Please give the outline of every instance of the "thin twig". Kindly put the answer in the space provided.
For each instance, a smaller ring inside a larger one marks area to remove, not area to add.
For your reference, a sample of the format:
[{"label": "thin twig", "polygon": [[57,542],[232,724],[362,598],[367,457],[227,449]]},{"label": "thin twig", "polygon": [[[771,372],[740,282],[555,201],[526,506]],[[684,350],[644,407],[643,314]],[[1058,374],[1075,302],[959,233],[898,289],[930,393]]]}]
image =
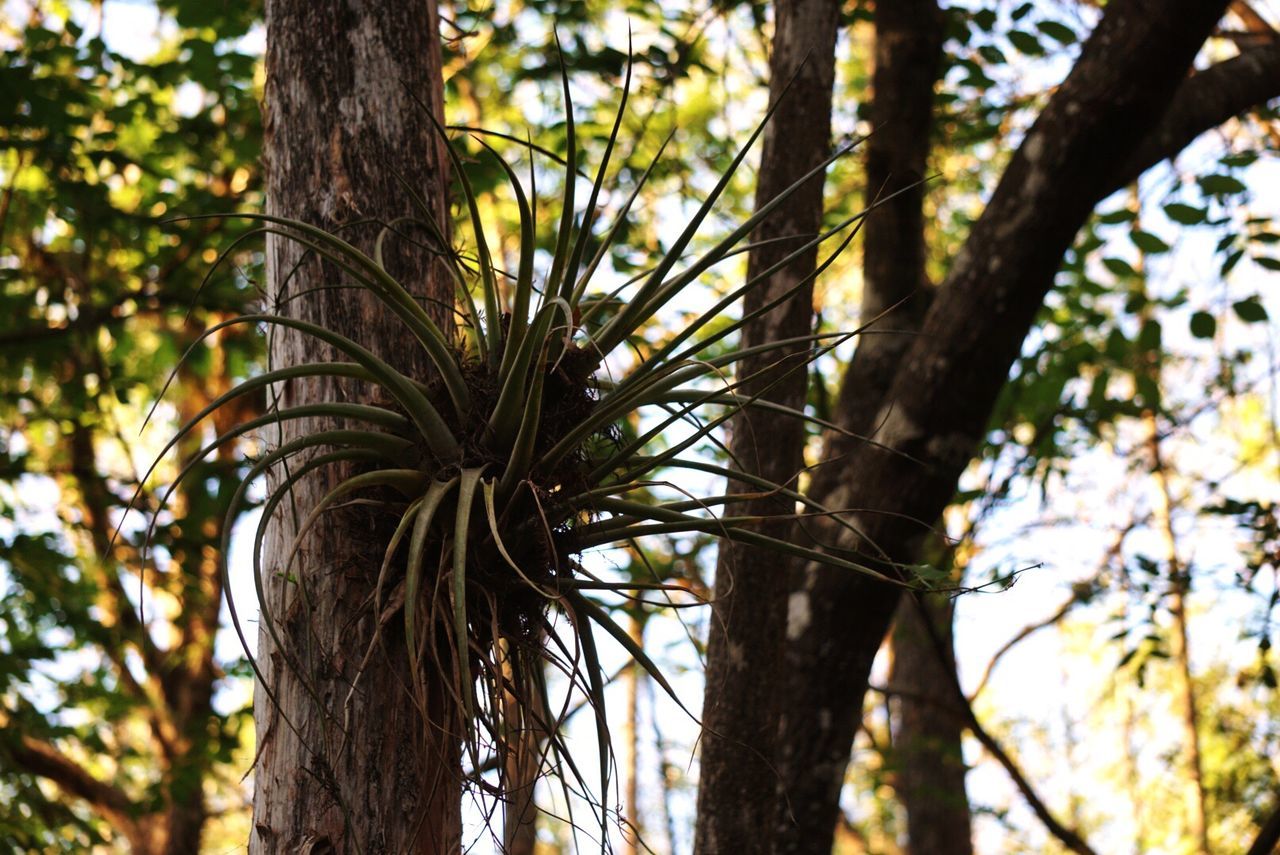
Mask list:
[{"label": "thin twig", "polygon": [[1080,834],[1062,824],[1051,812],[1017,765],[996,739],[981,725],[964,693],[955,670],[950,664],[947,646],[919,596],[912,596],[913,603],[920,613],[922,621],[939,661],[944,664],[944,669],[950,677],[949,682],[959,712],[965,720],[968,728],[988,752],[1000,763],[1028,804],[1046,829],[1068,849],[1078,855],[1097,855]]}]

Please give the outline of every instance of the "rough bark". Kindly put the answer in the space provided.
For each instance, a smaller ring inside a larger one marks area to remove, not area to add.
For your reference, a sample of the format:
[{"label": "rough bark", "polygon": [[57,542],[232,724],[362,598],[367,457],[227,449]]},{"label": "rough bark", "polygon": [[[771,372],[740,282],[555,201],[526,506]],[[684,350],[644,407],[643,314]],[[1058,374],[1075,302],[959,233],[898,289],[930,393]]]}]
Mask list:
[{"label": "rough bark", "polygon": [[[972,855],[971,822],[965,783],[966,768],[962,750],[962,736],[966,720],[955,693],[955,662],[952,644],[953,600],[928,596],[918,603],[906,597],[899,607],[892,638],[894,656],[889,688],[895,692],[898,722],[893,734],[893,757],[897,772],[895,789],[907,815],[908,852],[914,855]],[[935,636],[941,641],[945,662],[932,642]],[[923,622],[927,619],[934,624],[932,635]]]},{"label": "rough bark", "polygon": [[[718,556],[707,659],[695,851],[706,853],[758,851],[773,825],[771,807],[778,780],[772,757],[777,725],[777,680],[786,622],[787,574],[775,554],[724,542]],[[764,205],[824,159],[829,151],[835,40],[840,6],[835,0],[783,0],[777,4],[770,68],[770,99],[779,105],[765,136],[755,204]],[[803,466],[804,428],[797,419],[749,418],[744,414],[733,422],[730,448],[738,466],[777,483],[791,483]],[[769,371],[782,353],[740,362],[740,376],[759,375],[738,389],[743,397],[759,394],[789,407],[804,408],[808,378],[800,355]],[[812,178],[755,231],[753,241],[788,236],[803,239],[817,234],[822,220],[823,182]],[[813,329],[812,284],[799,288],[787,301],[743,330],[741,346],[806,335]],[[751,290],[744,298],[744,313],[751,312],[792,289],[816,268],[816,248]],[[740,503],[726,510],[728,514],[793,514],[793,503],[780,496]],[[768,268],[796,249],[786,241],[751,251],[748,262],[748,278]],[[760,528],[773,537],[790,538],[790,522],[773,522]],[[753,489],[743,484],[733,484],[734,491]]]},{"label": "rough bark", "polygon": [[[826,501],[827,506],[860,509],[848,516],[861,535],[842,529],[836,547],[898,576],[897,563],[912,561],[926,527],[938,518],[979,441],[996,396],[1073,237],[1093,207],[1123,180],[1123,167],[1165,113],[1194,56],[1225,8],[1226,2],[1121,0],[1110,4],[1069,75],[1025,137],[925,317],[922,330],[906,352],[874,420],[879,446],[863,446],[843,464],[850,475]],[[810,853],[830,850],[841,783],[870,665],[899,600],[899,588],[811,565],[793,601],[803,596],[809,620],[790,645],[783,744],[789,751],[786,782],[792,805],[806,806],[796,825],[779,836],[781,851]]]},{"label": "rough bark", "polygon": [[[866,201],[869,206],[880,195],[893,196],[864,223],[862,318],[874,318],[894,308],[872,334],[861,336],[853,360],[843,380],[836,414],[841,426],[851,434],[866,435],[873,431],[876,412],[897,367],[930,302],[931,290],[924,271],[925,251],[923,201],[934,104],[933,93],[941,62],[944,22],[936,0],[914,0],[877,5],[875,16],[875,57],[870,118],[875,131],[866,143]],[[794,784],[811,779],[810,759],[791,736],[792,705],[784,707],[778,757],[783,777],[780,801],[791,801],[793,815],[781,817],[777,839],[779,852],[805,852],[806,842],[796,836],[797,828],[831,827],[838,817],[838,796],[842,778],[824,766],[815,771],[824,783],[820,791],[800,792]],[[829,507],[840,485],[849,477],[849,457],[862,447],[851,435],[829,433],[824,439],[823,466],[816,470],[810,488],[811,497]],[[810,602],[802,571],[792,573],[789,604],[796,619],[789,628],[789,643],[803,635]],[[856,673],[868,673],[886,626],[867,625],[868,635],[856,637],[856,650],[865,651],[865,661],[856,662]],[[832,539],[836,526],[818,521],[805,527],[819,542]],[[801,664],[796,657],[804,654],[794,647],[787,652],[787,669]],[[846,751],[839,759],[841,772],[848,757]]]},{"label": "rough bark", "polygon": [[[251,852],[458,852],[460,833],[460,776],[456,722],[442,720],[443,684],[427,681],[431,699],[424,716],[409,699],[406,649],[393,621],[384,629],[381,648],[355,680],[375,627],[369,603],[378,566],[380,521],[354,508],[336,513],[308,538],[295,571],[297,582],[276,576],[293,530],[289,513],[280,514],[267,543],[258,658],[280,707],[258,686],[255,713],[259,742]],[[267,46],[264,118],[268,211],[336,230],[353,221],[401,217],[415,210],[401,180],[421,196],[443,225],[447,224],[445,155],[425,109],[442,116],[441,64],[435,0],[267,0]],[[269,298],[280,310],[352,337],[411,375],[427,379],[426,362],[401,327],[364,292],[310,289],[339,282],[340,274],[304,257],[298,244],[272,237],[267,248]],[[412,292],[426,299],[442,327],[450,329],[451,288],[429,255],[405,241],[389,241],[386,265]],[[367,400],[369,389],[329,381],[296,383],[281,390],[281,407],[330,400]],[[324,347],[298,335],[276,334],[270,356],[277,366],[333,357]],[[345,473],[332,470],[293,491],[301,514]],[[345,237],[370,252],[377,227],[361,226],[342,231]],[[277,441],[322,427],[314,422],[289,424]],[[270,618],[285,642],[277,649],[264,627]]]}]

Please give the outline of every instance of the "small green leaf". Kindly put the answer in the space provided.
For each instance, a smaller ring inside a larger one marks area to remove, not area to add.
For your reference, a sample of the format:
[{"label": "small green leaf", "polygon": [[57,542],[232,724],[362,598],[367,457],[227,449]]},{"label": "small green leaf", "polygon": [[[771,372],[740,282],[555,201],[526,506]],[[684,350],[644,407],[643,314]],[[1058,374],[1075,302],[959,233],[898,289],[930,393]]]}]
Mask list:
[{"label": "small green leaf", "polygon": [[998,65],[1005,64],[1007,60],[1004,54],[999,48],[994,45],[983,45],[978,48],[979,55],[989,63]]},{"label": "small green leaf", "polygon": [[1219,162],[1225,166],[1235,168],[1247,166],[1258,160],[1258,154],[1253,151],[1245,151],[1243,152],[1235,153],[1222,157]]},{"label": "small green leaf", "polygon": [[1194,225],[1202,223],[1207,219],[1207,213],[1205,209],[1181,203],[1171,203],[1163,207],[1165,213],[1172,221],[1185,225]]},{"label": "small green leaf", "polygon": [[989,88],[995,85],[995,81],[983,73],[979,70],[971,70],[969,74],[959,82],[963,86],[969,86],[978,89],[984,89]]},{"label": "small green leaf", "polygon": [[1098,221],[1104,224],[1111,225],[1134,221],[1137,216],[1136,211],[1126,208],[1123,208],[1098,215]]},{"label": "small green leaf", "polygon": [[1051,21],[1042,21],[1037,26],[1039,31],[1064,45],[1069,45],[1078,41],[1078,36],[1071,28],[1059,22]]},{"label": "small green leaf", "polygon": [[1103,265],[1113,274],[1118,277],[1124,278],[1137,276],[1137,270],[1127,261],[1123,259],[1115,257],[1109,257],[1102,260]]},{"label": "small green leaf", "polygon": [[1225,277],[1239,262],[1243,257],[1244,253],[1244,249],[1237,249],[1228,254],[1220,269],[1220,275]]},{"label": "small green leaf", "polygon": [[1190,331],[1194,337],[1202,339],[1209,339],[1213,338],[1216,332],[1216,320],[1209,312],[1197,311],[1191,316],[1190,323]]},{"label": "small green leaf", "polygon": [[1031,56],[1037,56],[1044,53],[1044,49],[1035,35],[1021,30],[1012,30],[1007,35],[1010,42],[1014,47],[1022,53]]},{"label": "small green leaf", "polygon": [[1247,190],[1247,186],[1241,181],[1233,176],[1222,174],[1214,174],[1199,178],[1198,182],[1203,192],[1209,195],[1228,195],[1242,193]]},{"label": "small green leaf", "polygon": [[1267,320],[1268,314],[1264,306],[1255,297],[1233,303],[1233,309],[1239,318],[1246,323],[1255,323]]},{"label": "small green leaf", "polygon": [[1254,256],[1253,261],[1265,269],[1273,271],[1280,271],[1280,259],[1264,256]]},{"label": "small green leaf", "polygon": [[1162,332],[1161,325],[1157,320],[1149,319],[1143,323],[1137,341],[1139,348],[1146,351],[1152,351],[1157,350],[1161,347]]},{"label": "small green leaf", "polygon": [[1147,254],[1160,254],[1170,251],[1170,245],[1154,234],[1141,230],[1134,230],[1131,234],[1131,240],[1138,249]]}]

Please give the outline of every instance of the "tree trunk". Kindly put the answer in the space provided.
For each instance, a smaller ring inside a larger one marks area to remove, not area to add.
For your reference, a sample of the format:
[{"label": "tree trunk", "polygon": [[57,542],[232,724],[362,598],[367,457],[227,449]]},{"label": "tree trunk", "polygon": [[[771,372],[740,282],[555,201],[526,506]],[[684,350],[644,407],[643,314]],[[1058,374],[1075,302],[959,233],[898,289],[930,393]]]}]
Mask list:
[{"label": "tree trunk", "polygon": [[[541,770],[542,748],[542,734],[534,722],[525,714],[519,699],[513,691],[503,692],[503,701],[506,707],[504,721],[517,732],[508,738],[504,757],[503,802],[503,855],[533,855],[536,849],[538,812],[535,801],[535,791]],[[508,657],[504,662],[504,676],[514,684],[516,677],[511,661]],[[510,656],[510,645],[504,645],[504,655]]]},{"label": "tree trunk", "polygon": [[[645,673],[638,663],[631,663],[622,675],[625,687],[626,716],[621,729],[619,767],[624,777],[622,844],[621,855],[640,855],[644,848],[645,827],[640,814],[639,801],[639,759],[640,689]],[[628,612],[628,633],[631,640],[637,647],[643,649],[647,615],[637,605]]]},{"label": "tree trunk", "polygon": [[[776,684],[787,619],[787,578],[785,563],[769,552],[723,541],[718,556],[707,657],[695,852],[718,853],[758,851],[773,825],[772,805],[778,782],[772,756],[778,715]],[[783,0],[777,3],[770,72],[770,101],[779,105],[765,136],[756,201],[760,208],[829,155],[835,41],[840,5],[836,0]],[[742,469],[778,483],[791,483],[803,466],[804,425],[795,419],[751,418],[743,413],[732,424],[731,452]],[[739,363],[740,378],[762,372],[737,390],[744,398],[759,394],[772,385],[764,398],[803,410],[807,391],[804,346],[788,352],[800,354],[767,371],[783,354],[776,352]],[[823,181],[816,177],[795,193],[757,229],[753,241],[787,236],[801,241],[818,234],[822,219]],[[789,300],[743,330],[741,347],[810,334],[813,320],[812,283],[796,290]],[[793,288],[816,268],[816,248],[746,294],[743,313],[750,313]],[[795,250],[797,243],[785,240],[750,252],[747,277],[763,272]],[[779,496],[735,505],[726,514],[794,514],[794,502]],[[760,528],[772,537],[791,538],[791,523],[776,521]],[[734,484],[732,490],[751,490],[750,486]]]},{"label": "tree trunk", "polygon": [[[931,290],[925,274],[924,179],[930,145],[935,86],[942,59],[944,20],[936,0],[910,0],[906,2],[877,4],[875,14],[875,55],[870,116],[874,132],[866,143],[866,202],[869,206],[880,195],[895,195],[868,218],[863,230],[863,281],[862,316],[864,323],[897,306],[877,329],[890,332],[860,337],[852,362],[844,378],[837,407],[839,423],[849,434],[828,433],[824,440],[824,466],[816,468],[810,489],[812,498],[830,508],[839,509],[837,492],[853,470],[839,462],[855,454],[875,427],[874,420],[897,367],[929,305]],[[819,732],[802,738],[790,723],[819,709],[819,727],[832,727],[831,706],[801,708],[788,703],[783,715],[779,759],[785,798],[791,800],[793,817],[782,817],[777,839],[778,851],[801,853],[830,849],[830,838],[813,850],[797,829],[819,829],[817,841],[836,827],[839,791],[862,704],[861,694],[841,710],[848,718],[846,736],[835,736],[827,753],[808,750],[823,744]],[[806,636],[807,625],[797,621],[788,636],[786,691],[792,691],[792,679],[817,680],[834,689],[847,680],[829,680],[815,674],[803,658],[828,652],[793,644]],[[871,623],[855,642],[854,674],[868,674],[887,625]],[[790,598],[797,616],[811,613],[805,578],[808,572],[802,568],[793,573]],[[836,525],[819,521],[809,524],[823,542],[834,540]],[[880,607],[891,615],[896,594],[880,585],[869,592],[886,600]]]},{"label": "tree trunk", "polygon": [[898,723],[893,735],[893,757],[897,772],[895,788],[907,815],[908,852],[912,855],[972,855],[970,811],[965,786],[965,767],[961,740],[966,720],[964,713],[956,709],[954,654],[944,663],[923,620],[929,619],[950,654],[952,641],[953,600],[931,596],[918,601],[907,597],[899,607],[892,638],[894,656],[889,688],[895,693]]},{"label": "tree trunk", "polygon": [[[1190,664],[1189,636],[1186,609],[1186,596],[1190,589],[1189,569],[1181,562],[1172,517],[1174,503],[1157,420],[1153,411],[1145,415],[1151,471],[1157,492],[1153,518],[1164,544],[1170,581],[1170,613],[1173,619],[1171,657],[1176,673],[1178,702],[1182,731],[1183,760],[1186,778],[1183,784],[1187,831],[1196,848],[1197,855],[1210,855],[1206,806],[1202,769],[1196,691]],[[1159,364],[1154,369],[1159,383]]]},{"label": "tree trunk", "polygon": [[[920,335],[912,339],[884,399],[874,410],[878,445],[857,448],[844,466],[849,475],[824,504],[830,507],[863,509],[848,516],[859,535],[842,528],[835,546],[895,575],[919,555],[920,541],[953,494],[958,477],[980,441],[996,397],[1067,248],[1094,205],[1125,181],[1126,163],[1159,124],[1199,48],[1226,6],[1225,0],[1117,0],[1109,5],[1072,71],[1027,134],[927,312]],[[803,598],[808,621],[789,646],[784,733],[786,785],[792,805],[806,806],[797,829],[786,829],[777,838],[781,851],[803,853],[830,851],[839,793],[870,666],[900,598],[897,587],[813,565],[792,600]]]},{"label": "tree trunk", "polygon": [[[458,853],[460,846],[459,723],[440,719],[447,675],[427,676],[432,701],[424,712],[416,708],[408,691],[407,656],[398,620],[389,622],[366,668],[359,670],[376,628],[370,603],[385,524],[357,507],[336,512],[310,535],[289,579],[278,576],[297,520],[292,510],[276,515],[265,550],[258,658],[278,708],[259,684],[254,709],[259,741],[251,852]],[[371,218],[385,221],[414,212],[407,183],[447,229],[445,153],[425,111],[443,116],[440,54],[435,0],[267,0],[267,50],[264,118],[268,211],[333,230]],[[359,341],[409,375],[429,380],[425,359],[395,320],[362,290],[312,290],[343,281],[339,272],[303,255],[299,244],[271,236],[267,250],[269,300],[274,310],[317,323]],[[451,329],[452,288],[428,254],[404,240],[390,240],[385,259],[387,269],[426,303],[441,328]],[[335,400],[369,400],[368,388],[327,380],[293,383],[280,390],[281,407]],[[315,339],[276,333],[270,351],[275,366],[334,358]],[[301,515],[348,472],[332,469],[295,487],[296,512]],[[366,225],[344,229],[343,236],[369,253],[379,229]],[[271,442],[315,431],[323,425],[291,421]],[[266,629],[270,619],[284,644],[278,648]]]}]

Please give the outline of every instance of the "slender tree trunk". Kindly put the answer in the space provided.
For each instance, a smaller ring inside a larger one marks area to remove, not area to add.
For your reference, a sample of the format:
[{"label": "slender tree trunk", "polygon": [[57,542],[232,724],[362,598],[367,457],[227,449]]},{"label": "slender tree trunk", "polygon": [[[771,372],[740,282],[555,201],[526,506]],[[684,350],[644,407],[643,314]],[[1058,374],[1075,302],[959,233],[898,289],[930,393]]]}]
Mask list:
[{"label": "slender tree trunk", "polygon": [[[620,747],[621,751],[620,764],[624,777],[623,817],[624,821],[622,855],[641,855],[644,829],[639,810],[639,735],[640,713],[640,687],[645,673],[639,665],[634,663],[624,672],[626,715],[621,731]],[[645,629],[645,616],[638,606],[629,611],[628,634],[637,647],[643,648]]]},{"label": "slender tree trunk", "polygon": [[[445,684],[429,680],[428,709],[416,709],[408,691],[407,656],[397,620],[388,622],[365,670],[359,668],[376,630],[371,601],[385,523],[358,507],[334,513],[310,535],[289,579],[279,577],[295,523],[290,511],[278,515],[265,550],[258,658],[278,707],[260,684],[254,704],[259,744],[251,852],[457,853],[460,835],[459,722],[443,720]],[[332,229],[373,218],[385,221],[414,212],[405,181],[447,228],[447,180],[443,149],[425,110],[443,116],[440,55],[435,0],[267,0],[267,46],[264,120],[268,211]],[[274,308],[352,337],[413,376],[429,379],[426,361],[397,324],[365,292],[313,288],[340,283],[340,273],[304,256],[298,243],[271,237],[267,251],[269,297]],[[451,329],[451,288],[429,255],[405,241],[390,240],[385,260],[388,270],[427,302],[441,327]],[[280,391],[281,406],[336,400],[368,400],[368,388],[328,381],[293,383]],[[333,358],[326,348],[300,335],[276,334],[270,356],[277,366]],[[300,515],[347,472],[330,470],[293,490]],[[361,226],[344,230],[343,236],[370,252],[377,227]],[[320,428],[316,422],[290,424],[274,442]],[[283,646],[274,642],[267,623],[275,627]]]},{"label": "slender tree trunk", "polygon": [[[876,416],[896,369],[928,307],[931,290],[925,274],[924,179],[932,129],[933,93],[941,63],[944,20],[936,0],[907,0],[876,5],[871,115],[874,132],[866,143],[866,204],[883,194],[893,197],[868,218],[863,230],[863,276],[862,317],[865,322],[897,306],[873,334],[860,337],[853,360],[843,380],[837,408],[840,423],[850,434],[829,433],[824,439],[824,465],[815,471],[809,494],[830,509],[841,509],[839,489],[857,471],[845,463],[863,447],[862,437],[874,432]],[[842,679],[833,681],[814,673],[814,665],[833,651],[811,627],[813,613],[808,568],[793,572],[789,602],[797,619],[789,625],[784,694],[803,690],[804,705],[786,701],[778,753],[784,791],[779,798],[791,801],[791,815],[781,818],[776,840],[778,852],[799,853],[827,851],[838,816],[839,791],[860,715],[866,678],[894,609],[898,593],[883,586],[869,586],[867,593],[877,601],[864,607],[868,614],[883,614],[887,619],[849,625]],[[852,675],[863,684],[856,701],[835,702]],[[810,526],[821,542],[834,542],[836,525],[815,520]]]},{"label": "slender tree trunk", "polygon": [[896,692],[898,725],[893,735],[893,756],[897,769],[895,788],[907,815],[908,851],[912,855],[972,855],[970,810],[965,787],[966,768],[962,751],[962,736],[966,721],[964,713],[956,709],[954,653],[943,663],[923,620],[929,619],[951,653],[953,600],[930,596],[918,602],[906,597],[900,605],[892,636],[893,658],[890,687]]},{"label": "slender tree trunk", "polygon": [[1185,767],[1184,804],[1188,835],[1194,843],[1198,855],[1209,855],[1210,851],[1201,758],[1196,691],[1190,664],[1189,639],[1186,608],[1186,596],[1190,588],[1189,570],[1181,562],[1172,518],[1173,500],[1157,422],[1153,412],[1146,415],[1151,473],[1157,490],[1154,518],[1164,544],[1170,580],[1170,612],[1173,622],[1171,660],[1176,670],[1178,702],[1182,732],[1183,762]]},{"label": "slender tree trunk", "polygon": [[676,826],[672,803],[677,794],[672,791],[680,773],[678,767],[667,760],[667,745],[660,721],[656,695],[652,681],[646,680],[642,685],[644,689],[653,729],[653,737],[658,766],[660,794],[659,806],[661,815],[663,833],[667,846],[667,851],[673,853],[677,852],[677,841]]},{"label": "slender tree trunk", "polygon": [[[504,776],[502,787],[504,795],[503,838],[503,852],[507,855],[533,855],[536,849],[538,812],[534,797],[541,766],[541,735],[533,722],[525,715],[519,700],[513,692],[507,691],[503,694],[506,706],[505,721],[520,728],[518,735],[509,739],[506,749]],[[515,674],[508,659],[504,664],[504,674],[508,680],[515,680]]]},{"label": "slender tree trunk", "polygon": [[[787,619],[787,573],[775,554],[723,541],[719,549],[708,646],[695,851],[708,854],[758,851],[773,825],[772,803],[778,780],[772,754],[778,726],[778,672]],[[756,204],[762,206],[823,160],[829,152],[834,50],[840,5],[836,0],[782,0],[775,5],[775,29],[772,43],[770,99],[779,106],[765,134]],[[778,483],[792,483],[803,466],[804,426],[797,419],[749,418],[745,413],[733,421],[731,447],[734,458],[745,470]],[[743,397],[769,390],[766,398],[800,410],[805,406],[808,380],[802,346],[781,366],[764,371],[782,355],[778,352],[739,363],[740,377],[764,372],[738,389]],[[758,228],[752,240],[789,237],[802,241],[817,234],[822,222],[823,181],[813,178]],[[809,334],[813,324],[812,283],[798,289],[789,300],[743,330],[741,347]],[[744,299],[744,312],[753,311],[794,288],[816,268],[816,248],[752,290]],[[785,241],[751,251],[747,276],[762,272],[795,250],[796,243]],[[727,509],[727,514],[794,514],[794,503],[782,496],[756,500]],[[791,523],[777,521],[761,527],[769,536],[791,538]],[[752,489],[739,483],[734,490]]]},{"label": "slender tree trunk", "polygon": [[[920,333],[907,349],[884,398],[873,410],[879,445],[857,448],[843,466],[849,476],[824,503],[829,507],[860,509],[847,517],[858,533],[841,528],[834,546],[896,576],[918,556],[922,537],[953,495],[956,482],[980,440],[998,392],[1074,235],[1098,201],[1122,185],[1145,140],[1157,132],[1168,109],[1198,50],[1225,8],[1225,0],[1116,0],[1109,5],[1073,69],[1025,137],[926,314]],[[813,565],[792,600],[803,598],[808,622],[791,638],[785,688],[784,773],[792,806],[805,806],[796,829],[785,829],[777,839],[782,852],[828,852],[835,826],[838,795],[871,663],[900,597],[897,587]]]},{"label": "slender tree trunk", "polygon": [[[1194,841],[1198,855],[1210,855],[1204,786],[1203,782],[1196,694],[1190,663],[1189,640],[1185,600],[1190,588],[1189,568],[1181,561],[1173,522],[1174,500],[1170,482],[1170,472],[1165,459],[1158,414],[1153,407],[1143,412],[1149,469],[1156,492],[1152,516],[1163,544],[1169,579],[1170,612],[1173,622],[1171,658],[1177,673],[1178,696],[1183,734],[1183,760],[1186,777],[1183,788],[1184,806],[1188,836]],[[1144,366],[1147,377],[1156,389],[1163,389],[1163,363],[1159,350],[1152,350],[1145,355]],[[1136,269],[1146,277],[1146,255],[1141,253]],[[1151,322],[1148,309],[1139,314],[1143,324]],[[1139,204],[1136,184],[1133,189],[1133,204]],[[1141,282],[1145,292],[1145,277]]]},{"label": "slender tree trunk", "polygon": [[1134,830],[1134,855],[1140,855],[1147,851],[1147,841],[1144,803],[1141,791],[1141,777],[1138,766],[1138,757],[1137,718],[1131,686],[1123,686],[1118,689],[1124,696],[1123,752],[1125,759],[1125,783],[1127,795],[1131,805]]}]

